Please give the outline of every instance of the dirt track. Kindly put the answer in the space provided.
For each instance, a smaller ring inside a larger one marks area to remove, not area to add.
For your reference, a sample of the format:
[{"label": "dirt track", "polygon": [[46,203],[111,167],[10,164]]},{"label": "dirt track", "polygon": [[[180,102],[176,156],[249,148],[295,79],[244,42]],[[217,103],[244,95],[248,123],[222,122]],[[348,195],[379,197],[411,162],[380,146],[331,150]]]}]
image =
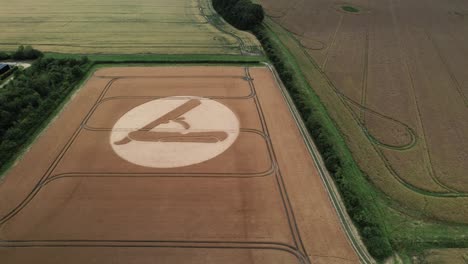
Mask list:
[{"label": "dirt track", "polygon": [[[118,263],[261,263],[358,263],[357,258],[344,233],[311,157],[270,71],[266,68],[218,67],[166,67],[136,68],[108,68],[97,71],[24,157],[6,176],[0,186],[0,259],[8,263]],[[114,123],[132,108],[161,97],[180,96],[199,96],[220,102],[231,110],[240,121],[240,132],[235,142],[221,154],[198,164],[175,168],[153,168],[140,166],[123,160],[113,150],[109,138]]]}]

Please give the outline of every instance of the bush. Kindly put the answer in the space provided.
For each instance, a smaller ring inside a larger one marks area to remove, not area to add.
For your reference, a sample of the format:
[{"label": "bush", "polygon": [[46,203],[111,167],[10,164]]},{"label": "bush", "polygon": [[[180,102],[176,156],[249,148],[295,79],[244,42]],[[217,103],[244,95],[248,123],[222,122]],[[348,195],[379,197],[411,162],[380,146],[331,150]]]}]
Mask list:
[{"label": "bush", "polygon": [[212,2],[215,10],[229,23],[235,27],[242,30],[251,30],[257,26],[261,24],[264,18],[264,11],[261,5],[255,4],[250,1],[252,0],[213,0]]},{"label": "bush", "polygon": [[18,47],[18,48],[13,54],[11,57],[15,60],[29,60],[36,59],[42,57],[43,53],[39,51],[35,49],[34,49],[30,46],[24,46],[22,45]]},{"label": "bush", "polygon": [[0,52],[0,60],[6,60],[11,58],[11,57],[8,53],[4,52]]}]

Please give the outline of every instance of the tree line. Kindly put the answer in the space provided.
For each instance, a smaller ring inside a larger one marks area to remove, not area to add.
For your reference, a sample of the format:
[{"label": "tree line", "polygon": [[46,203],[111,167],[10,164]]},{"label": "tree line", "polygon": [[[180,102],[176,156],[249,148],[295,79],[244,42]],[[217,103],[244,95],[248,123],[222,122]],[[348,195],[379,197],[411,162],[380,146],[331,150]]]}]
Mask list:
[{"label": "tree line", "polygon": [[261,24],[264,18],[264,11],[261,5],[255,4],[250,1],[252,0],[212,0],[213,6],[216,11],[228,22],[235,27],[242,30],[251,30],[257,26]]},{"label": "tree line", "polygon": [[4,52],[0,52],[0,60],[7,60],[11,59],[16,60],[33,60],[39,58],[43,56],[43,54],[41,51],[37,50],[32,47],[28,45],[26,46],[20,45],[15,52],[11,53]]},{"label": "tree line", "polygon": [[37,60],[28,68],[24,70],[19,70],[15,72],[14,79],[4,86],[0,91],[0,163],[3,166],[15,156],[37,129],[41,127],[43,124],[69,94],[84,76],[89,69],[92,63],[84,56],[81,60],[71,59],[61,59],[41,58]]}]

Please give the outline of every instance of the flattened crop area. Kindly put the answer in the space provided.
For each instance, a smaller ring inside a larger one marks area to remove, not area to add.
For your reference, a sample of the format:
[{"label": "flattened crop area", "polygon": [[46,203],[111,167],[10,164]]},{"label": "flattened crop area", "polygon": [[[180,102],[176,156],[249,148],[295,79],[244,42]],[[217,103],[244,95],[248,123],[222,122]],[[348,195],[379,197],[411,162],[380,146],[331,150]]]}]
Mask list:
[{"label": "flattened crop area", "polygon": [[144,53],[175,54],[246,54],[258,52],[259,45],[255,38],[250,34],[236,30],[218,19],[210,5],[211,1],[203,0],[139,0],[135,1],[111,0],[98,1],[82,0],[77,1],[71,0],[61,1],[57,0],[35,1],[20,0],[3,2],[0,11],[0,50],[14,50],[20,44],[31,45],[43,51],[67,53],[94,53],[117,54]]},{"label": "flattened crop area", "polygon": [[129,263],[305,263],[357,263],[358,259],[348,241],[295,121],[269,68],[208,67],[189,67],[105,68],[97,71],[20,161],[5,177],[0,190],[0,258],[6,263],[87,263],[91,260],[98,262]]},{"label": "flattened crop area", "polygon": [[[323,99],[329,110],[346,136],[348,143],[361,166],[377,185],[395,199],[428,215],[441,219],[467,223],[468,179],[465,174],[468,169],[468,90],[467,59],[468,54],[467,17],[468,4],[461,1],[433,1],[429,3],[417,0],[405,1],[356,1],[334,2],[318,0],[312,1],[300,1],[262,0],[273,20],[285,27],[297,44],[287,43],[296,57],[309,56],[308,62],[301,58],[307,78],[314,79],[308,69],[312,68],[322,74],[323,85],[317,81],[311,84]],[[342,6],[351,7],[358,12],[346,12]],[[326,90],[331,90],[334,94],[332,99]]]}]

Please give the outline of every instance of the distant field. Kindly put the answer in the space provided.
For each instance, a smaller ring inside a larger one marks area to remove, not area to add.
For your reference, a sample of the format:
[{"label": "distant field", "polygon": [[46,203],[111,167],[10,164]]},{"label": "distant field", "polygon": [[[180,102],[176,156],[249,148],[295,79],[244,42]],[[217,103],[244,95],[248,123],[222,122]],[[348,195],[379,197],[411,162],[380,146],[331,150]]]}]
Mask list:
[{"label": "distant field", "polygon": [[138,0],[134,1],[114,0],[93,1],[89,0],[49,0],[41,1],[19,0],[2,2],[0,10],[0,50],[13,50],[20,44],[31,45],[43,51],[50,51],[64,53],[94,53],[117,54],[149,53],[168,54],[243,54],[258,53],[259,44],[253,35],[236,30],[219,19],[211,7],[211,0]]},{"label": "distant field", "polygon": [[[319,95],[344,134],[356,160],[375,185],[406,209],[414,210],[424,217],[461,223],[468,223],[468,137],[468,77],[466,73],[468,50],[468,26],[465,15],[468,5],[463,2],[432,1],[427,5],[418,0],[406,1],[349,1],[344,5],[322,0],[305,1],[263,0],[262,2],[271,18],[285,28],[289,35],[281,36],[283,42],[297,59],[306,77]],[[345,5],[356,8],[359,12],[347,12],[341,8]]]}]

